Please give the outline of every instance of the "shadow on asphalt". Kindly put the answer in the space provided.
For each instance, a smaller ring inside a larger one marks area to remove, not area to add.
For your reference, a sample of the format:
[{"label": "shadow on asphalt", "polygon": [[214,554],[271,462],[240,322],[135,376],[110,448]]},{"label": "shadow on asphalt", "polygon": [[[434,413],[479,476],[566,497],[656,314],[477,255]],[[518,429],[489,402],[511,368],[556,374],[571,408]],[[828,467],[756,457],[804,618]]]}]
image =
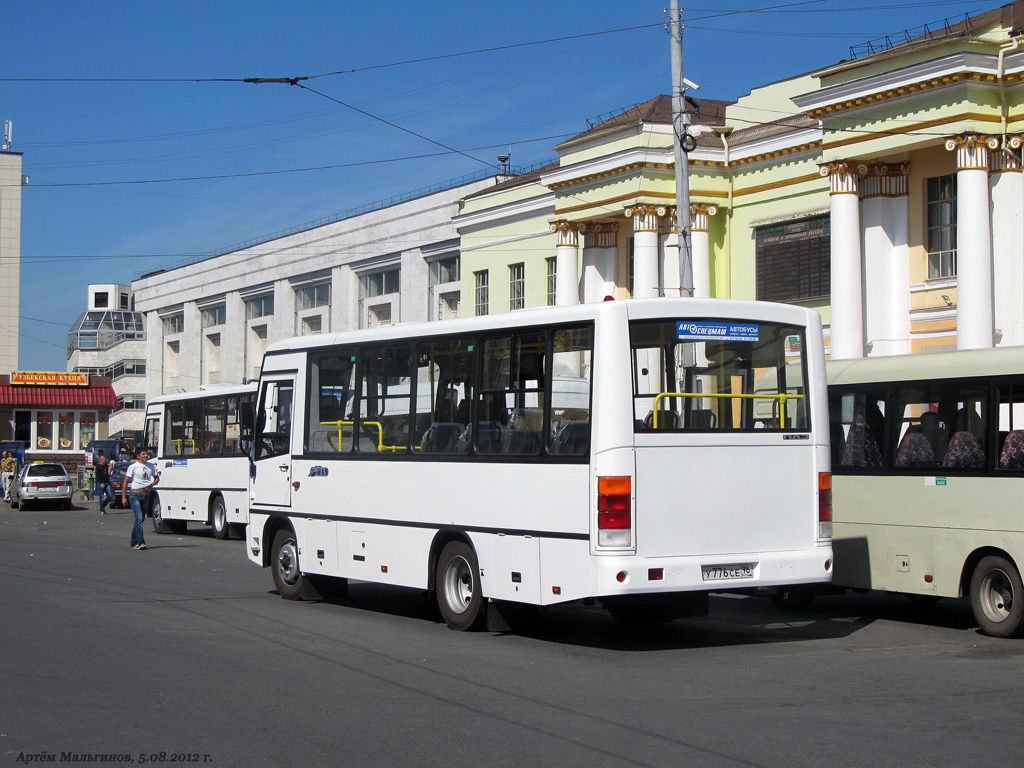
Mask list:
[{"label": "shadow on asphalt", "polygon": [[[597,603],[588,606],[580,602],[537,609],[524,605],[505,613],[512,632],[502,634],[543,642],[613,650],[651,651],[740,645],[785,643],[842,638],[851,635],[880,620],[959,630],[977,628],[967,600],[961,599],[941,600],[933,604],[916,603],[901,595],[872,592],[868,593],[818,597],[811,606],[802,610],[779,609],[766,597],[716,594],[711,595],[709,616],[649,625],[626,625],[617,621]],[[434,595],[422,591],[353,581],[346,599],[316,601],[326,611],[359,611],[443,625]]]}]

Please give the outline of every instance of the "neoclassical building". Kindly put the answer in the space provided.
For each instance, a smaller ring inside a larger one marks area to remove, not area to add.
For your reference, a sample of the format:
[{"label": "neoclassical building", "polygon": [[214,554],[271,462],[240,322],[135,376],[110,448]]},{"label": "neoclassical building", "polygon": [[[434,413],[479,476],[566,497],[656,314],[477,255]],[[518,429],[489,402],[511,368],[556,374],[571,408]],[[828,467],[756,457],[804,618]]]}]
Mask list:
[{"label": "neoclassical building", "polygon": [[[756,89],[732,103],[690,102],[696,146],[689,154],[694,295],[793,302],[818,308],[826,324],[833,358],[1024,344],[1024,179],[1021,172],[1021,134],[1024,129],[1024,3],[1019,0],[949,27],[833,66]],[[477,313],[632,296],[678,295],[680,290],[670,98],[662,95],[591,128],[557,147],[558,163],[465,198],[455,219],[462,245],[462,306]]]}]

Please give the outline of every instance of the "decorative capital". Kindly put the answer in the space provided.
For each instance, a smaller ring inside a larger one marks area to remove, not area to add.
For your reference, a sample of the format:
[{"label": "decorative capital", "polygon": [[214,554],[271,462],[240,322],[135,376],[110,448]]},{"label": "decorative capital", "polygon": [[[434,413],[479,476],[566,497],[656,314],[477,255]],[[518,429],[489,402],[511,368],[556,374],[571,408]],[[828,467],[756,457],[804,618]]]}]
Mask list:
[{"label": "decorative capital", "polygon": [[564,220],[560,220],[550,223],[549,227],[550,231],[556,233],[556,247],[565,246],[578,247],[578,234],[587,227],[584,225]]},{"label": "decorative capital", "polygon": [[845,161],[834,161],[834,162],[819,164],[819,171],[821,176],[829,178],[830,182],[830,194],[859,194],[859,178],[862,171],[866,172],[867,166],[863,164],[858,165]]},{"label": "decorative capital", "polygon": [[1021,172],[1022,168],[1022,160],[1020,150],[1024,142],[1024,138],[1019,135],[1008,135],[1000,150],[991,154],[990,159],[990,173]]},{"label": "decorative capital", "polygon": [[709,217],[714,216],[717,212],[717,207],[711,204],[695,203],[690,205],[691,221],[691,231],[708,231],[709,227]]},{"label": "decorative capital", "polygon": [[998,149],[1001,143],[999,137],[974,134],[961,134],[961,135],[947,139],[945,145],[947,151],[956,151],[956,158],[957,170],[989,170],[989,151]]},{"label": "decorative capital", "polygon": [[652,232],[656,232],[660,231],[660,220],[668,214],[668,208],[665,206],[660,206],[644,204],[637,204],[625,208],[625,216],[628,218],[633,218],[634,232],[639,232],[643,231]]},{"label": "decorative capital", "polygon": [[861,180],[861,195],[864,199],[875,197],[898,197],[907,195],[907,182],[910,171],[910,165],[906,162],[900,163],[881,163],[863,164],[857,167]]}]

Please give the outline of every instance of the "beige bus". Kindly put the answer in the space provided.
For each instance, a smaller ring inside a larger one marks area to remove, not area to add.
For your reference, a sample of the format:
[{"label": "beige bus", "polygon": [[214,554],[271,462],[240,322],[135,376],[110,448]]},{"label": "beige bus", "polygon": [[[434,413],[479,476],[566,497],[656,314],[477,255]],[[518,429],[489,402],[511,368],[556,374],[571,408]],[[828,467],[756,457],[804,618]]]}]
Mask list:
[{"label": "beige bus", "polygon": [[975,617],[983,632],[1000,638],[1024,635],[1024,588],[1020,577],[1024,558],[1024,347],[1007,348],[832,361],[827,364],[833,481],[835,572],[832,585],[857,589],[876,589],[933,599],[969,595]]}]

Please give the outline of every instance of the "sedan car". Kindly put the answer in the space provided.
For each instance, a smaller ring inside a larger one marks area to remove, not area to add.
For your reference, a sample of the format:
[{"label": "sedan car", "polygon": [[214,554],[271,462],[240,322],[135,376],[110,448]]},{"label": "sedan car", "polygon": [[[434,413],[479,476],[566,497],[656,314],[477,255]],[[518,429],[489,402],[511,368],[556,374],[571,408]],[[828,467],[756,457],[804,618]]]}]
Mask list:
[{"label": "sedan car", "polygon": [[71,479],[63,466],[56,463],[34,463],[25,465],[12,482],[11,491],[11,507],[20,506],[23,511],[35,503],[60,503],[67,509],[71,509],[72,484]]}]

